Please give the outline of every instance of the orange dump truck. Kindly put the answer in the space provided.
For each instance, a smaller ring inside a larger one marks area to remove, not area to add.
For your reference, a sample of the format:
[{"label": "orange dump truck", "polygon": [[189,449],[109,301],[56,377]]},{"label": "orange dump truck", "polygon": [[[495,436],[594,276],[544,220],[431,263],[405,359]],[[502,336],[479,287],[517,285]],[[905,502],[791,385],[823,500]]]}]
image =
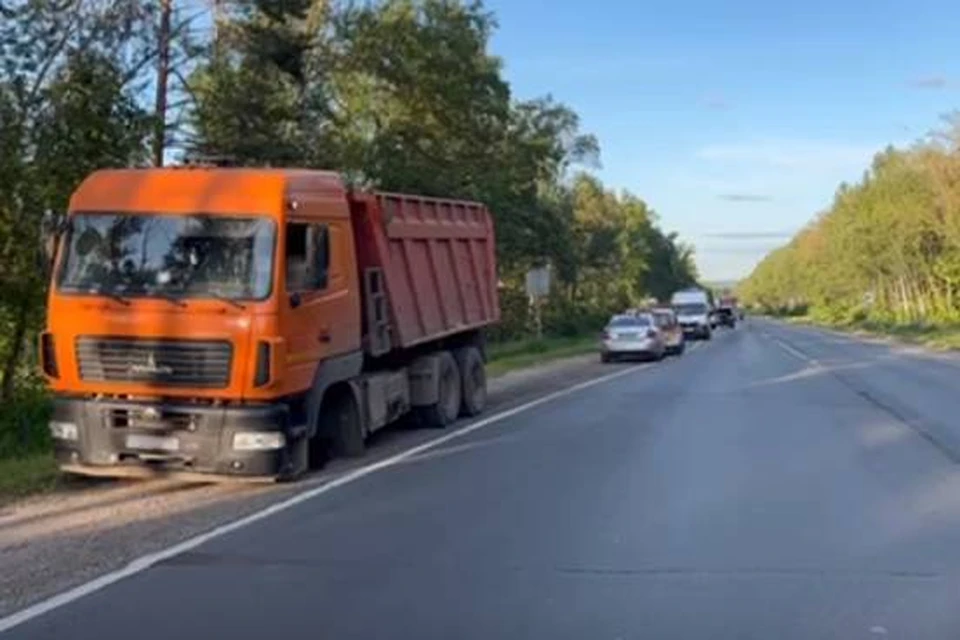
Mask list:
[{"label": "orange dump truck", "polygon": [[295,477],[330,455],[361,455],[368,435],[413,410],[422,423],[439,428],[485,408],[486,385],[482,329],[499,319],[493,223],[482,204],[387,193],[350,192],[334,172],[193,167],[99,171],[84,180],[72,197],[50,289],[47,326],[40,340],[42,369],[56,398],[50,426],[62,470],[89,475],[134,476],[165,472],[263,478]]}]

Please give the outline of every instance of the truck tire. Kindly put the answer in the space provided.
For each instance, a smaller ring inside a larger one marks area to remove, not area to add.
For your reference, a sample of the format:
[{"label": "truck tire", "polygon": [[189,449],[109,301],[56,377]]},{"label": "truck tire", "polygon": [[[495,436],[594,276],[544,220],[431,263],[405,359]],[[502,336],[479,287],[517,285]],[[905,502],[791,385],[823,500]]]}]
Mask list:
[{"label": "truck tire", "polygon": [[440,356],[438,379],[438,401],[434,404],[416,408],[419,422],[427,427],[442,429],[456,420],[461,408],[461,376],[455,359],[449,351],[444,351]]},{"label": "truck tire", "polygon": [[358,457],[363,455],[365,451],[365,436],[359,410],[351,393],[346,392],[339,394],[332,399],[333,403],[326,415],[320,418],[328,420],[326,432],[331,439],[333,455],[340,457]]},{"label": "truck tire", "polygon": [[288,451],[289,459],[285,467],[281,471],[276,478],[278,482],[291,482],[296,480],[303,476],[310,468],[310,442],[305,434],[299,437],[288,445]]},{"label": "truck tire", "polygon": [[481,413],[485,408],[487,400],[487,382],[484,362],[480,352],[476,347],[470,346],[459,349],[455,352],[455,357],[461,377],[461,398],[460,415],[468,417],[475,416]]}]

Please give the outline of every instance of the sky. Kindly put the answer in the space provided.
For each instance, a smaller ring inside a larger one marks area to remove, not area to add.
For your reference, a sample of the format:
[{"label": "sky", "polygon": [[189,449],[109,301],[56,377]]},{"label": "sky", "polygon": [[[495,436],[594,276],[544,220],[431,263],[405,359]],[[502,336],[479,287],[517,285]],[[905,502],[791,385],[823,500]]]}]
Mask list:
[{"label": "sky", "polygon": [[499,27],[491,43],[492,53],[501,57],[515,97],[520,100],[548,94],[579,112],[582,130],[599,137],[602,166],[596,171],[608,186],[637,193],[657,211],[662,226],[695,246],[700,276],[707,281],[743,278],[766,252],[779,245],[830,204],[838,183],[859,180],[875,153],[887,145],[907,145],[943,125],[942,116],[960,107],[960,3],[947,1],[823,0],[783,3],[772,0],[704,0],[661,2],[630,0],[486,0],[486,6],[496,14]]}]

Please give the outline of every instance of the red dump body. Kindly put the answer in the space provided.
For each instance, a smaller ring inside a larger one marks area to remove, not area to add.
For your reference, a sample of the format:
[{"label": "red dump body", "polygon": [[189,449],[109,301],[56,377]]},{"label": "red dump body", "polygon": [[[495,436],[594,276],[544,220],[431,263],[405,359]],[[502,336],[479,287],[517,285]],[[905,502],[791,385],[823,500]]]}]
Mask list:
[{"label": "red dump body", "polygon": [[[351,193],[349,197],[361,282],[364,282],[364,272],[371,269],[382,269],[383,285],[389,316],[390,348],[403,348],[495,323],[500,317],[497,288],[494,229],[491,214],[483,204],[380,192],[374,193]],[[364,283],[364,299],[367,303],[373,293],[369,283]]]}]

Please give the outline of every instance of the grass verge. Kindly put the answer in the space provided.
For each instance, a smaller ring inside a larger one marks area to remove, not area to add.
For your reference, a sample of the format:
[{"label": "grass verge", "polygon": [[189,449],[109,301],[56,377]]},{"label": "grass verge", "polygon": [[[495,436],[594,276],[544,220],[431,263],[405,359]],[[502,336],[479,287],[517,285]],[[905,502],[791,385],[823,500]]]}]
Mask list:
[{"label": "grass verge", "polygon": [[868,320],[840,323],[823,322],[808,316],[802,316],[781,319],[789,323],[824,327],[859,335],[892,339],[902,343],[913,344],[941,350],[953,350],[960,349],[960,324],[946,323],[942,324],[922,323],[899,323],[888,321]]},{"label": "grass verge", "polygon": [[538,365],[551,361],[597,351],[597,337],[581,337],[533,339],[492,345],[488,348],[488,373],[491,377],[501,375],[507,372]]},{"label": "grass verge", "polygon": [[871,321],[865,321],[850,325],[850,330],[877,336],[889,337],[902,342],[921,345],[941,350],[960,349],[960,325],[952,324],[900,324]]},{"label": "grass verge", "polygon": [[40,453],[22,457],[0,459],[0,506],[25,496],[51,490],[57,487],[59,480],[59,472],[52,454],[48,453]]}]

